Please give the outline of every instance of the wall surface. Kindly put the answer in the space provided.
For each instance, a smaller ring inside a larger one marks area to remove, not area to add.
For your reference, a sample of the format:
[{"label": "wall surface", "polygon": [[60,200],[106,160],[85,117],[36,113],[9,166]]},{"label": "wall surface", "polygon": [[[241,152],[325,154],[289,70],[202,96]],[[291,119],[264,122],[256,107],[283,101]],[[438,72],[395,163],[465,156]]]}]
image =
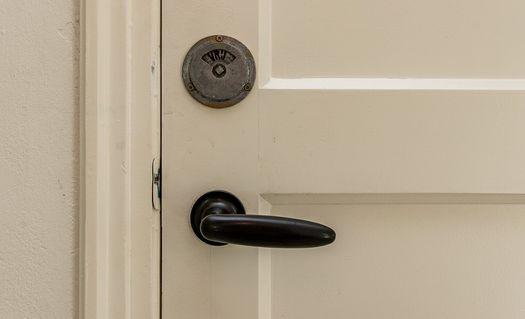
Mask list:
[{"label": "wall surface", "polygon": [[78,231],[79,112],[78,99],[79,86],[78,65],[78,52],[79,0],[0,0],[0,318],[73,318],[77,317]]}]

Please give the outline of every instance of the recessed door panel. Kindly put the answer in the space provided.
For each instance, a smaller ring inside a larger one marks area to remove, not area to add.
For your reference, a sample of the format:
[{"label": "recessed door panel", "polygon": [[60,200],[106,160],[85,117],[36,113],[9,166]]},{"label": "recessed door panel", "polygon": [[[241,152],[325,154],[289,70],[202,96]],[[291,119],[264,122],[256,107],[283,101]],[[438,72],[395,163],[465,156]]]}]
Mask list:
[{"label": "recessed door panel", "polygon": [[337,241],[331,246],[314,250],[273,250],[265,256],[271,261],[262,261],[262,265],[272,265],[260,270],[269,272],[271,302],[265,305],[270,308],[271,318],[319,318],[328,315],[332,318],[493,318],[497,317],[518,318],[522,310],[522,301],[525,296],[522,288],[525,283],[525,258],[521,257],[521,245],[525,240],[523,232],[525,225],[524,205],[481,204],[412,204],[408,203],[388,204],[312,204],[274,205],[271,212],[299,218],[314,219],[334,226],[338,234]]},{"label": "recessed door panel", "polygon": [[519,40],[518,30],[525,29],[525,21],[522,13],[525,9],[525,2],[518,0],[493,1],[465,0],[419,0],[382,1],[378,0],[337,0],[328,2],[320,0],[307,1],[291,0],[287,1],[273,1],[267,11],[260,11],[261,17],[270,19],[271,42],[273,49],[273,75],[279,78],[322,77],[447,78],[522,78],[525,73],[522,57],[525,53],[525,43]]}]

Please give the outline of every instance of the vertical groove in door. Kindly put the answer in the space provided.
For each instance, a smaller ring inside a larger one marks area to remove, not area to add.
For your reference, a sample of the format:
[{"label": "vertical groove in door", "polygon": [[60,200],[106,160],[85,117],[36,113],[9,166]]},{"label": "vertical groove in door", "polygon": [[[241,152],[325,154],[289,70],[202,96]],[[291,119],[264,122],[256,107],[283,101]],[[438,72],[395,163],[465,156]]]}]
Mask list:
[{"label": "vertical groove in door", "polygon": [[163,139],[163,124],[162,120],[163,108],[163,63],[163,52],[162,48],[163,38],[163,16],[162,12],[163,1],[159,0],[159,5],[160,21],[159,26],[160,30],[159,49],[160,77],[159,81],[160,85],[160,91],[159,104],[160,110],[159,114],[160,132],[160,190],[160,208],[159,212],[160,224],[160,235],[159,256],[160,256],[159,269],[159,318],[162,319],[163,315],[163,296],[162,292],[163,288],[163,279],[162,281],[163,273],[163,229],[162,206],[162,199],[163,195],[162,191],[163,171],[162,159]]}]

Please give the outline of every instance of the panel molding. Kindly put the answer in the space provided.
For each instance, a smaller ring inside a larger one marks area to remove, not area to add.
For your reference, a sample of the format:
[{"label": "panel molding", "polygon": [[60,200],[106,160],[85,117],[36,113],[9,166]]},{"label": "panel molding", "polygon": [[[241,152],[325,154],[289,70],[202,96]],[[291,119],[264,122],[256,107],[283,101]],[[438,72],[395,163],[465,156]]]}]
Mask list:
[{"label": "panel molding", "polygon": [[92,319],[143,318],[160,318],[160,212],[153,209],[151,196],[152,160],[160,156],[160,0],[127,0],[118,2],[99,0],[82,0],[81,7],[81,196],[79,290],[79,317]]},{"label": "panel molding", "polygon": [[272,79],[272,21],[271,17],[272,7],[272,0],[259,0],[258,6],[259,14],[258,26],[259,38],[258,71],[258,82],[260,87],[263,87],[269,83]]},{"label": "panel molding", "polygon": [[274,205],[359,205],[398,204],[415,205],[422,204],[426,205],[443,204],[448,205],[469,204],[525,204],[525,194],[481,193],[353,193],[339,194],[333,193],[319,194],[277,194],[262,194],[261,197],[269,206]]},{"label": "panel molding", "polygon": [[262,85],[262,89],[273,90],[434,90],[457,91],[525,91],[525,79],[445,79],[437,78],[433,79],[413,78],[400,79],[388,78],[279,78],[269,77],[267,81]]}]

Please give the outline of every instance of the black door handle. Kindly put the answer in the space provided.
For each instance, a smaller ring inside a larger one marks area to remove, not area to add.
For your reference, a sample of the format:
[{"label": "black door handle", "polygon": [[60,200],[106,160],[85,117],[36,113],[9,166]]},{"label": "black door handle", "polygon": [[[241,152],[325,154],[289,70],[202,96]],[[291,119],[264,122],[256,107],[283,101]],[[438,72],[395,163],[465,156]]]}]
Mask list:
[{"label": "black door handle", "polygon": [[314,222],[291,218],[262,215],[246,215],[242,202],[232,194],[222,191],[213,191],[205,194],[198,199],[193,206],[190,217],[192,227],[196,235],[203,241],[211,245],[219,246],[229,244],[233,244],[262,247],[285,248],[302,248],[323,246],[332,243],[336,236],[335,231],[328,227]]}]

